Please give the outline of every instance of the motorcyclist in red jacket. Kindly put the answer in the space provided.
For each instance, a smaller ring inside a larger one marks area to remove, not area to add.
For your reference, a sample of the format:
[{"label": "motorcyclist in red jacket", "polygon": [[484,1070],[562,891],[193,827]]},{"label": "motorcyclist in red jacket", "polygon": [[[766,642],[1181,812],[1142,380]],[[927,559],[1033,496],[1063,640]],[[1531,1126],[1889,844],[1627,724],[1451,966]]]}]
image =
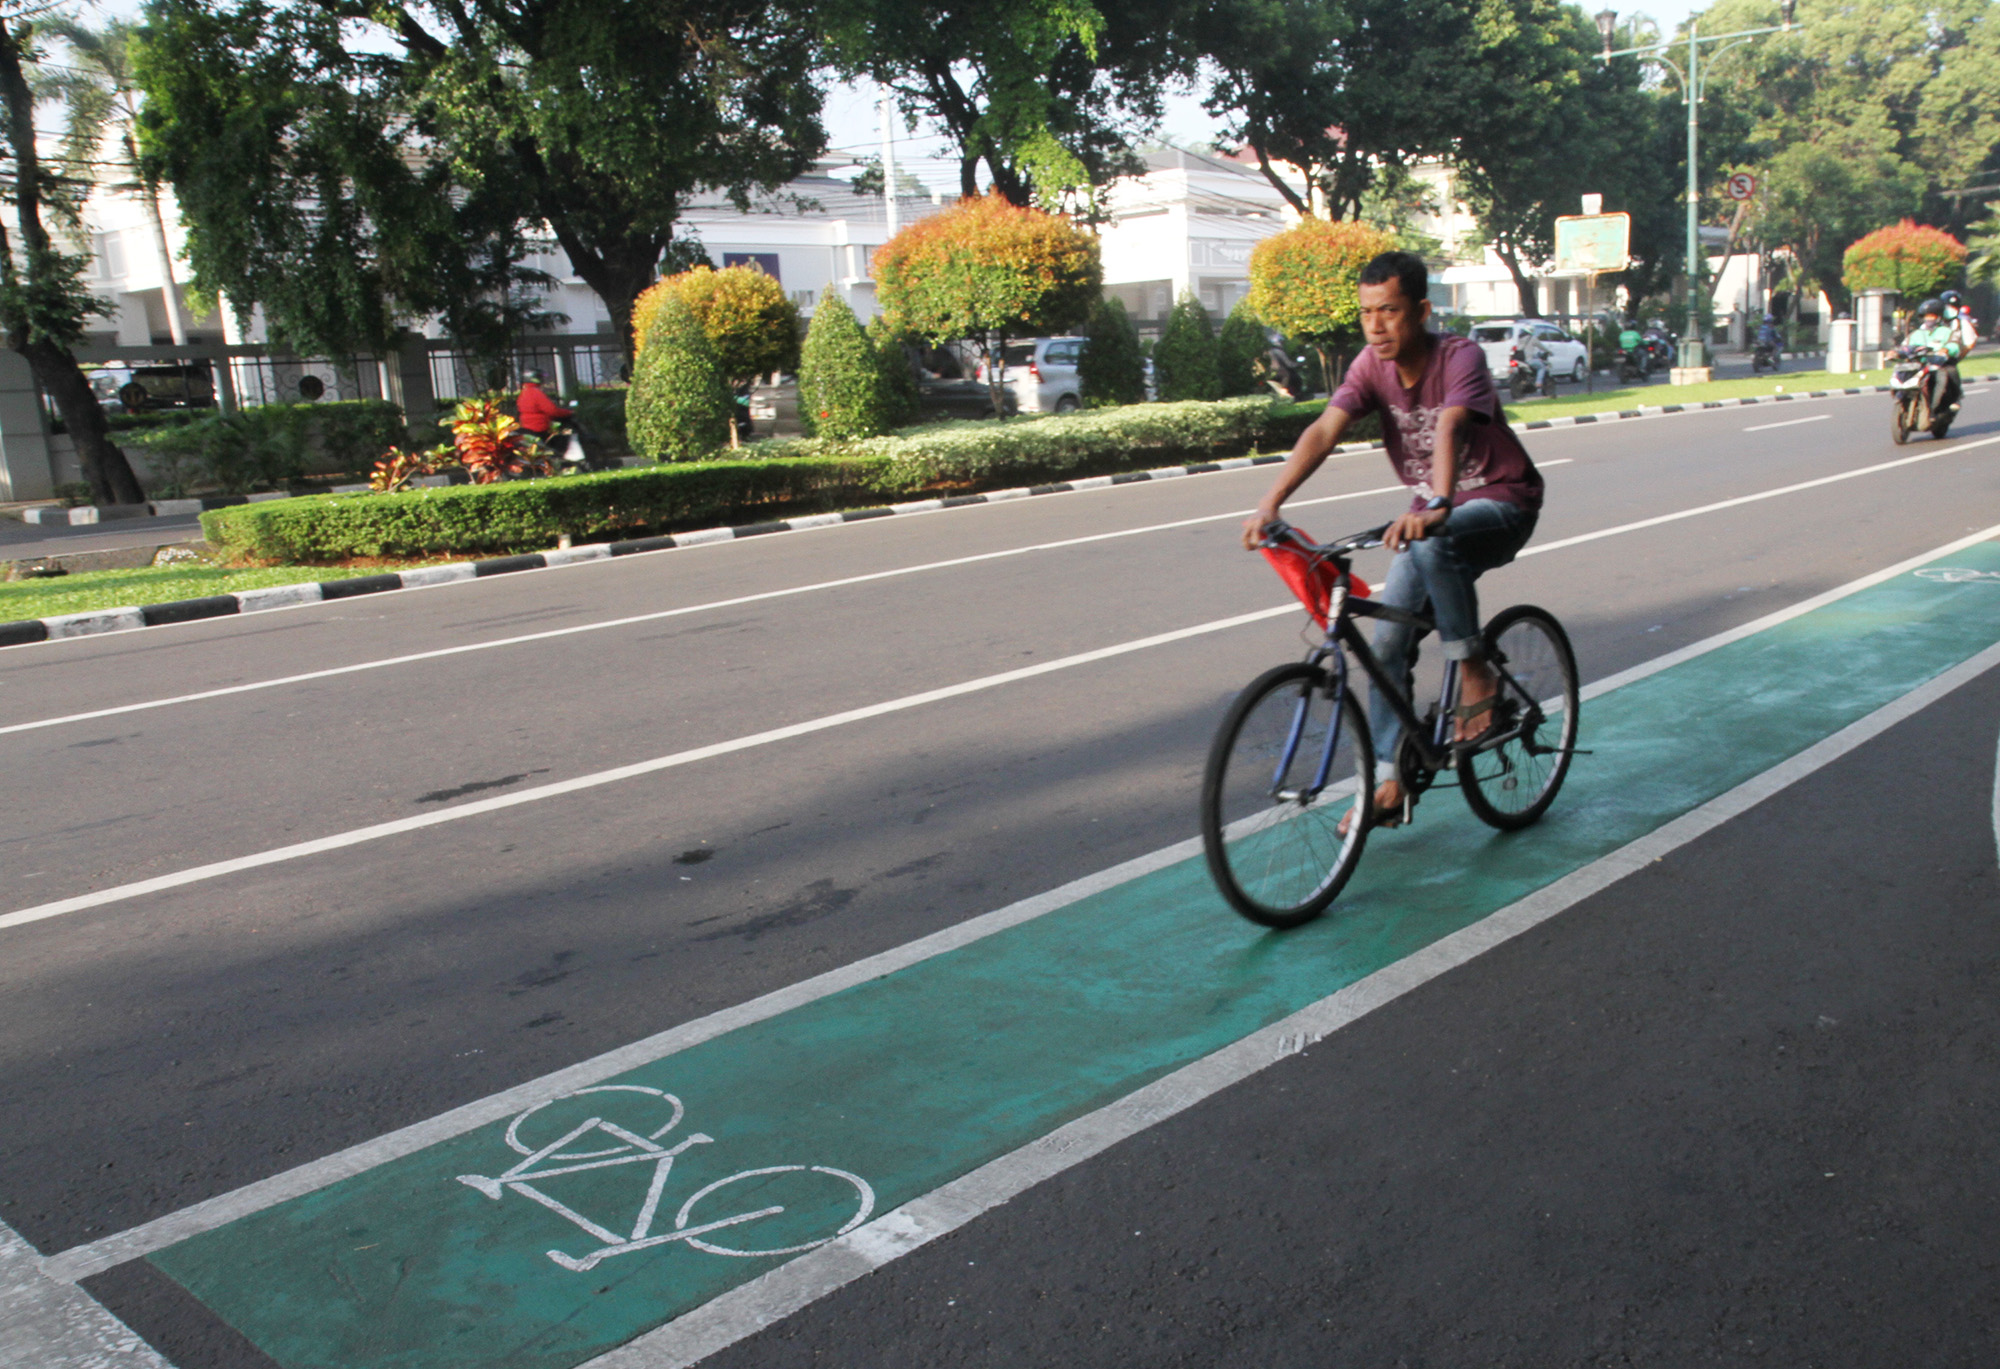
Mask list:
[{"label": "motorcyclist in red jacket", "polygon": [[545,376],[538,370],[529,370],[524,375],[517,402],[518,420],[522,428],[545,440],[549,437],[551,426],[555,420],[571,418],[572,410],[556,404],[544,391]]}]

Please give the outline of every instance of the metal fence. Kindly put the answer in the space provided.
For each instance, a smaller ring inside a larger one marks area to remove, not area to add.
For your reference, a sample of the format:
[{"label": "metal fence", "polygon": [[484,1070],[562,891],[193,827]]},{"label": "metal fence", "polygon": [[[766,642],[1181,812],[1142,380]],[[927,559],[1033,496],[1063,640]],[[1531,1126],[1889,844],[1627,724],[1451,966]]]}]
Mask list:
[{"label": "metal fence", "polygon": [[[515,385],[528,370],[538,370],[548,377],[558,392],[572,392],[579,388],[619,384],[624,380],[624,352],[617,339],[597,334],[526,339],[508,355],[508,385]],[[477,372],[470,356],[447,341],[430,342],[429,369],[432,392],[439,404],[487,391],[490,387]]]}]

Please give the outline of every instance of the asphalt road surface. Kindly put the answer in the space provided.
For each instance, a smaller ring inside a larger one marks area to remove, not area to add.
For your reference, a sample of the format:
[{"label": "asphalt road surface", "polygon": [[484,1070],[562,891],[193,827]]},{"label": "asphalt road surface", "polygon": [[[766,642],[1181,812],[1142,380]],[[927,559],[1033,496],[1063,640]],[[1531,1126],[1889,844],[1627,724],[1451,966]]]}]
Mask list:
[{"label": "asphalt road surface", "polygon": [[[1893,577],[1592,699],[1572,784],[1543,829],[1495,840],[1440,793],[1365,859],[1350,899],[1303,933],[1271,938],[1232,918],[1185,852],[1207,738],[1237,687],[1298,650],[1301,616],[1235,532],[1271,473],[1222,473],[791,534],[310,608],[0,651],[0,756],[18,778],[0,835],[0,1220],[24,1242],[0,1254],[0,1363],[75,1364],[250,1366],[713,1364],[1989,1363],[1995,836],[1993,676],[1929,684],[1999,642],[2000,394],[1980,389],[1948,440],[1892,447],[1880,395],[1533,433],[1550,494],[1531,554],[1482,582],[1485,603],[1539,602],[1568,625],[1586,682],[1603,681],[1908,561]],[[1237,1081],[1156,1108],[1057,1164],[1055,1142],[1348,985],[1366,986],[1838,735],[1846,749],[1525,930],[1324,1035],[1287,1042]],[[1379,523],[1402,503],[1378,452],[1333,460],[1292,508],[1320,536]],[[765,1254],[792,1220],[804,1246],[851,1219],[854,1235],[796,1261]],[[625,1057],[537,1093],[533,1081],[627,1047]],[[1910,716],[1849,732],[1908,696]],[[124,1346],[106,1308],[157,1348]]]}]

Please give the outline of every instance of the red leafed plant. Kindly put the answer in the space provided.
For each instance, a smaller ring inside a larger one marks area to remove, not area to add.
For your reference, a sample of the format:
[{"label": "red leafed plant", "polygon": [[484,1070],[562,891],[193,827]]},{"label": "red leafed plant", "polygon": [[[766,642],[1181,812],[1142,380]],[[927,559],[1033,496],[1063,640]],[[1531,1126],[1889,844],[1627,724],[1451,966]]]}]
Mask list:
[{"label": "red leafed plant", "polygon": [[461,402],[452,424],[456,455],[475,483],[493,483],[506,479],[549,475],[551,458],[538,439],[491,400],[473,399]]},{"label": "red leafed plant", "polygon": [[369,483],[372,492],[391,492],[409,488],[412,481],[421,476],[434,474],[444,467],[456,463],[458,454],[453,446],[447,444],[424,451],[409,451],[393,447],[376,463]]}]

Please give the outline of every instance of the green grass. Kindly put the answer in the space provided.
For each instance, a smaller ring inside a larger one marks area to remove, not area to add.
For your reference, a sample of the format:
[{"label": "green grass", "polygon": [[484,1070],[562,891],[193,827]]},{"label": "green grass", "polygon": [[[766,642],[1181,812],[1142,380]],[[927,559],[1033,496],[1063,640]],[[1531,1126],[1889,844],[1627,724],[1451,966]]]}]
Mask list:
[{"label": "green grass", "polygon": [[204,597],[274,586],[383,573],[396,567],[378,566],[357,567],[317,566],[261,568],[235,568],[189,563],[163,566],[73,573],[62,577],[0,582],[0,622],[12,621]]}]

